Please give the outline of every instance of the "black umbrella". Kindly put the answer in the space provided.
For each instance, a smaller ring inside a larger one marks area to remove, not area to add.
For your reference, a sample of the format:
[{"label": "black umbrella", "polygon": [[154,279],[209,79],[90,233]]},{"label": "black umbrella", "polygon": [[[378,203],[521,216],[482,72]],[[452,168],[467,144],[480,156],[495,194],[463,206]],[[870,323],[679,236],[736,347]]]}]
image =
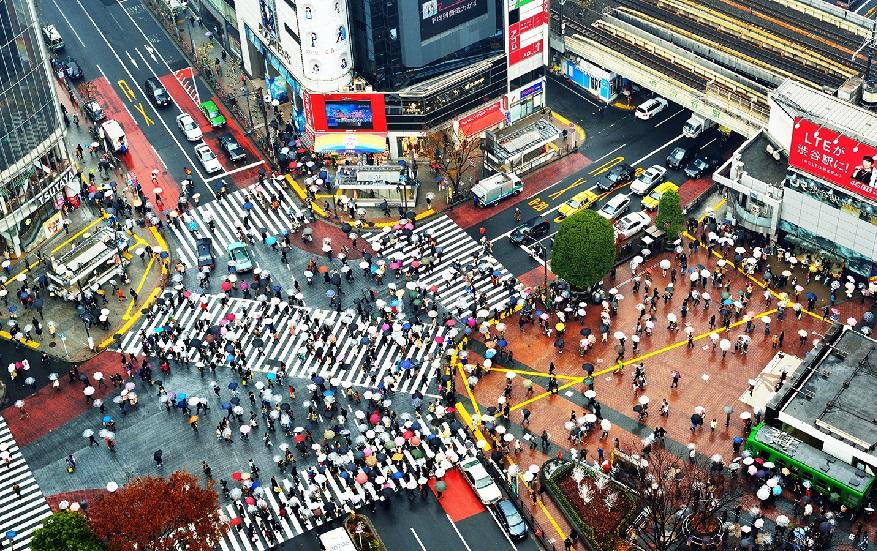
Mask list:
[{"label": "black umbrella", "polygon": [[287,403],[281,403],[280,407],[281,409],[282,410],[287,412],[290,411],[291,407],[291,404]]},{"label": "black umbrella", "polygon": [[198,338],[191,338],[189,342],[189,346],[193,348],[198,348],[202,346],[203,342]]},{"label": "black umbrella", "polygon": [[363,255],[363,260],[366,262],[371,262],[372,258],[373,258],[371,254],[367,252],[366,251]]},{"label": "black umbrella", "polygon": [[253,338],[252,345],[258,348],[262,348],[266,345],[263,339],[257,337],[257,338]]},{"label": "black umbrella", "polygon": [[703,423],[703,419],[701,415],[696,413],[691,415],[691,419],[692,425],[697,426],[701,425]]},{"label": "black umbrella", "polygon": [[332,275],[331,280],[331,284],[336,286],[340,286],[341,284],[341,278],[340,274],[336,274],[338,273]]},{"label": "black umbrella", "polygon": [[502,452],[497,449],[493,449],[495,450],[491,452],[491,458],[495,463],[500,464],[501,464],[503,460],[503,456]]},{"label": "black umbrella", "polygon": [[239,405],[240,403],[240,398],[238,397],[233,397],[230,401],[231,403],[235,405]]},{"label": "black umbrella", "polygon": [[350,224],[346,222],[344,222],[343,224],[342,222],[341,228],[344,233],[349,233],[351,230],[352,229]]},{"label": "black umbrella", "polygon": [[580,335],[585,337],[589,336],[592,332],[590,328],[584,327],[579,331]]},{"label": "black umbrella", "polygon": [[587,372],[589,375],[593,373],[594,369],[594,368],[593,364],[589,363],[584,363],[582,366],[583,370]]}]

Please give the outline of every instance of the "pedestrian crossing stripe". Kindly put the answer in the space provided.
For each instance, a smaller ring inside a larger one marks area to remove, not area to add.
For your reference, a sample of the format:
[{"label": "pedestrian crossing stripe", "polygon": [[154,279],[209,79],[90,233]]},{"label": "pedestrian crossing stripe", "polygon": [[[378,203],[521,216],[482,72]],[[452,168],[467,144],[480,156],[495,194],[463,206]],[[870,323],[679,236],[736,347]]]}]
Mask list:
[{"label": "pedestrian crossing stripe", "polygon": [[[41,526],[43,520],[51,515],[51,510],[30,469],[4,419],[0,416],[0,449],[10,453],[10,462],[7,466],[4,461],[0,462],[0,534],[5,534],[13,530],[16,534],[13,541],[13,549],[27,549],[34,530]],[[18,483],[20,495],[12,488]]]},{"label": "pedestrian crossing stripe", "polygon": [[[227,503],[221,509],[222,514],[230,520],[240,518],[239,527],[232,526],[220,542],[219,548],[223,551],[264,551],[325,524],[331,520],[326,513],[326,505],[330,500],[340,505],[340,512],[346,511],[345,503],[355,497],[356,504],[362,504],[367,498],[371,501],[381,497],[373,483],[360,484],[353,479],[345,479],[327,470],[324,474],[326,481],[321,485],[311,480],[303,468],[296,479],[284,478],[277,480],[285,492],[277,493],[266,485],[257,498],[265,500],[270,515],[276,520],[280,527],[276,540],[270,544],[256,520],[256,509],[241,501],[244,514],[240,517],[233,503]],[[425,465],[427,458],[435,458],[437,454],[427,443],[428,435],[433,434],[429,426],[432,417],[428,415],[421,419],[421,443],[417,448],[423,453],[423,458],[415,458],[410,448],[403,449],[403,474]],[[436,434],[448,434],[441,438],[440,452],[451,450],[460,457],[474,454],[475,450],[462,428],[454,434],[446,422],[442,422]],[[376,465],[386,480],[385,484],[395,492],[402,489],[400,483],[392,478],[393,473],[400,472],[400,468],[393,462],[388,454],[387,458]],[[303,496],[300,501],[291,490],[295,485]],[[279,511],[281,504],[286,508],[287,514],[281,518]],[[247,527],[253,527],[253,538],[247,534]],[[314,515],[314,511],[322,511],[322,515]],[[300,520],[292,509],[299,511]]]},{"label": "pedestrian crossing stripe", "polygon": [[[155,334],[157,329],[175,320],[183,344],[187,344],[193,338],[202,338],[202,332],[195,329],[199,321],[206,320],[210,326],[218,325],[230,313],[236,316],[232,331],[243,352],[246,367],[260,373],[277,372],[281,361],[287,363],[287,376],[309,379],[316,373],[328,380],[335,378],[356,387],[374,387],[369,376],[374,376],[376,382],[386,382],[388,377],[399,378],[393,389],[400,392],[429,394],[440,367],[447,327],[439,325],[424,325],[421,334],[423,345],[419,348],[381,332],[374,370],[365,364],[367,346],[360,344],[363,334],[358,330],[354,313],[329,310],[292,307],[280,311],[280,307],[256,300],[240,298],[228,298],[225,307],[219,295],[206,295],[198,299],[206,302],[207,308],[202,313],[199,303],[186,300],[151,318],[144,317],[137,329],[127,333],[120,343],[119,350],[131,354],[144,353],[143,336]],[[336,361],[328,363],[320,362],[307,348],[307,318],[329,325],[336,340]],[[263,324],[256,316],[272,320],[277,334],[276,340],[269,334],[256,335],[256,330]],[[399,363],[406,359],[421,367],[405,370],[400,368]]]},{"label": "pedestrian crossing stripe", "polygon": [[[436,241],[436,248],[441,251],[442,261],[429,273],[420,267],[419,281],[428,287],[437,286],[437,299],[447,309],[467,308],[473,303],[469,285],[452,267],[452,260],[458,260],[462,265],[473,264],[488,269],[486,274],[477,272],[471,287],[476,292],[485,296],[486,302],[486,310],[499,312],[505,309],[509,301],[509,292],[502,287],[501,283],[512,277],[506,268],[492,256],[482,254],[482,246],[448,216],[442,215],[419,225],[414,231],[415,234],[430,234]],[[396,242],[386,248],[382,248],[375,253],[389,259],[401,253],[404,265],[408,267],[415,258],[413,254],[416,248],[415,243],[398,235]],[[364,236],[374,250],[374,245],[380,245],[387,236],[392,234],[378,232],[368,234]],[[491,282],[493,272],[498,272],[497,280],[499,284],[495,285]]]},{"label": "pedestrian crossing stripe", "polygon": [[[208,237],[213,240],[214,253],[217,258],[223,257],[229,244],[239,240],[237,226],[242,225],[248,211],[250,215],[249,230],[244,230],[248,235],[256,230],[256,241],[260,240],[258,233],[259,228],[265,228],[268,234],[277,237],[285,230],[291,230],[297,219],[304,220],[303,212],[297,204],[295,199],[282,179],[275,180],[269,178],[262,184],[257,184],[231,193],[222,198],[205,203],[187,211],[184,218],[193,220],[196,229],[191,231],[186,223],[181,218],[178,222],[167,224],[177,244],[176,255],[188,268],[197,267],[196,238]],[[273,196],[277,197],[280,202],[280,209],[271,209],[270,203]],[[215,224],[215,230],[211,230],[208,223],[211,218]],[[249,197],[249,207],[245,207]],[[264,203],[258,198],[264,198]]]}]

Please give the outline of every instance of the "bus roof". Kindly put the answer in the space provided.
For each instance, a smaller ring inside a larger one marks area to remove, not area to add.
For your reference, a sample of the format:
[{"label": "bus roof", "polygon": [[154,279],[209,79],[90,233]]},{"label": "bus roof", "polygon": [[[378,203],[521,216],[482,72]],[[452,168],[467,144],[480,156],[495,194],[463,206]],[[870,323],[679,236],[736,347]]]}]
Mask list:
[{"label": "bus roof", "polygon": [[769,448],[810,469],[823,475],[846,487],[851,491],[864,494],[873,482],[875,477],[854,466],[843,461],[798,439],[791,435],[771,426],[761,425],[753,430],[748,439],[750,443],[756,443]]}]

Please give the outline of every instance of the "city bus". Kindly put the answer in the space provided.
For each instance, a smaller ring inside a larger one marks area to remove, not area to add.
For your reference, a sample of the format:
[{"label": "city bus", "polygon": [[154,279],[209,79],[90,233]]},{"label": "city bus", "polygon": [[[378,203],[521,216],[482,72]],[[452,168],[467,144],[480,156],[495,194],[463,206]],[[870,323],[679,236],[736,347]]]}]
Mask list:
[{"label": "city bus", "polygon": [[786,468],[791,472],[791,476],[803,481],[809,481],[813,490],[830,497],[835,494],[840,502],[853,509],[859,509],[865,505],[873,485],[875,476],[862,470],[773,427],[761,423],[753,428],[746,441],[746,449],[750,450],[754,456],[775,464],[777,469]]}]

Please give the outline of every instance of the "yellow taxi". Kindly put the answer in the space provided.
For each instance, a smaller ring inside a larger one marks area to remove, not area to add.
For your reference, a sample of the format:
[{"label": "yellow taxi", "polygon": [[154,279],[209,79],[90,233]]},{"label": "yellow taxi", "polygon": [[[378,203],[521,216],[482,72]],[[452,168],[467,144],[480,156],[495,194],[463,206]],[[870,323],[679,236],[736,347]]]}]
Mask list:
[{"label": "yellow taxi", "polygon": [[655,188],[649,195],[642,199],[641,205],[644,209],[651,210],[657,209],[661,197],[665,192],[670,190],[674,191],[678,191],[678,186],[672,182],[666,181]]},{"label": "yellow taxi", "polygon": [[559,222],[572,215],[593,205],[599,199],[600,195],[589,189],[576,194],[570,199],[561,205],[558,209],[558,215],[553,221]]}]

